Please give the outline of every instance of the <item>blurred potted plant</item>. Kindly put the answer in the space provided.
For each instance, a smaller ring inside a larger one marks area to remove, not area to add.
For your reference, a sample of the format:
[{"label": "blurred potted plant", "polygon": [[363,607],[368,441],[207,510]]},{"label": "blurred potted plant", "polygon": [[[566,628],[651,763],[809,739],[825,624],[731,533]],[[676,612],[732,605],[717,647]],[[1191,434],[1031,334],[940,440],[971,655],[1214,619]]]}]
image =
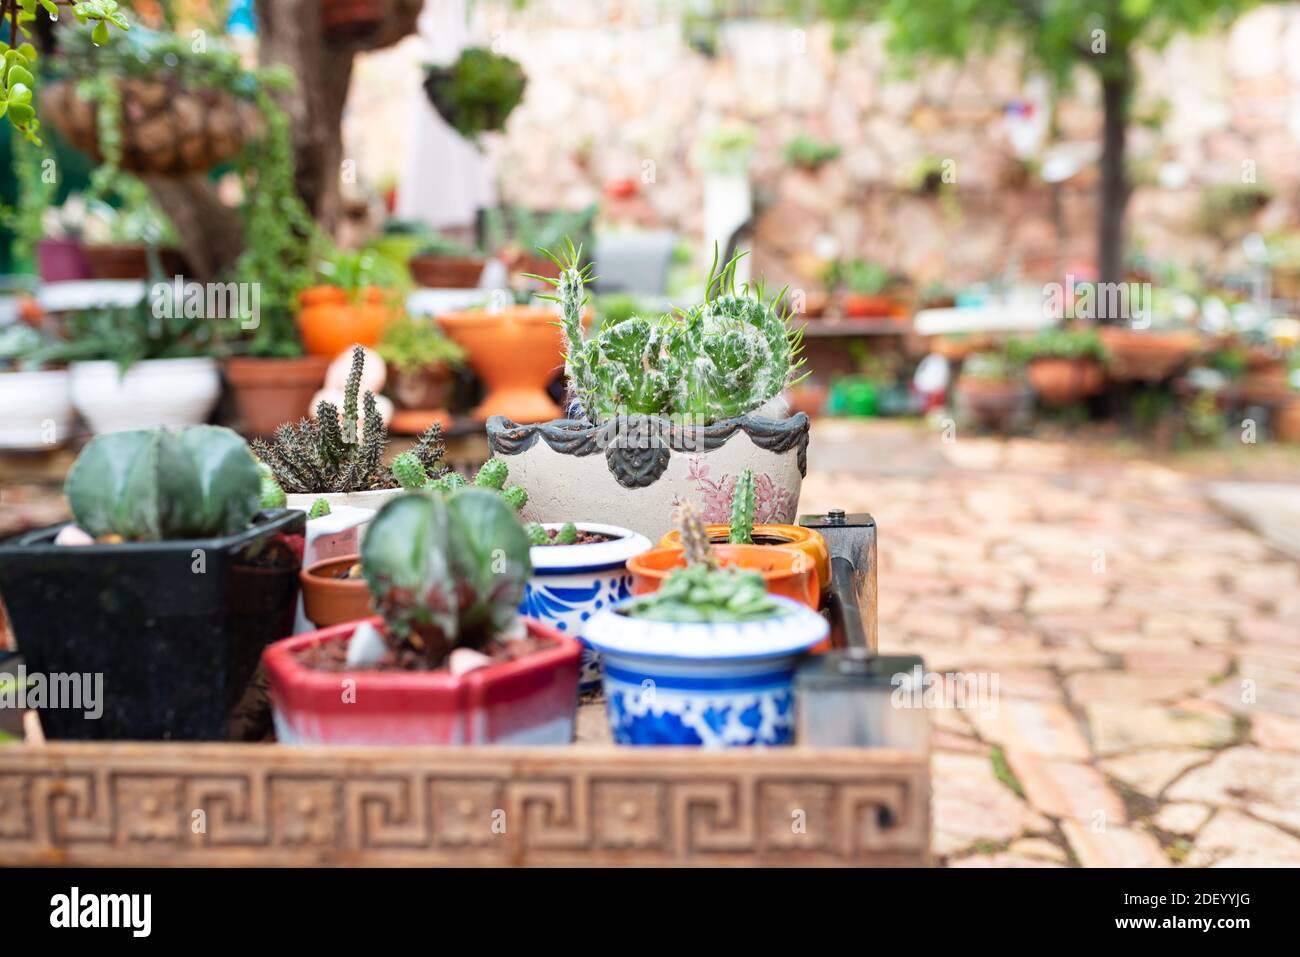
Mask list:
[{"label": "blurred potted plant", "polygon": [[842,289],[839,298],[841,310],[844,316],[852,318],[882,318],[892,316],[897,310],[898,302],[888,291],[893,281],[889,271],[879,264],[862,260],[853,260],[846,262],[837,262],[832,268],[831,287]]},{"label": "blurred potted plant", "polygon": [[26,324],[15,323],[0,329],[0,407],[4,412],[0,419],[0,449],[53,449],[67,441],[73,417],[69,371],[51,362],[32,361],[28,358],[49,344],[41,334]]},{"label": "blurred potted plant", "polygon": [[[380,617],[340,625],[275,643],[265,654],[278,739],[288,744],[453,745],[476,744],[566,744],[571,741],[577,700],[579,641],[517,613],[531,568],[528,537],[515,514],[498,493],[472,487],[456,490],[446,498],[422,492],[407,493],[386,504],[371,523],[362,546],[361,569]],[[348,680],[358,693],[351,701],[338,695],[339,681]]]},{"label": "blurred potted plant", "polygon": [[180,427],[206,422],[220,398],[220,376],[214,355],[219,347],[212,321],[187,313],[183,303],[170,302],[171,284],[159,287],[168,296],[157,300],[148,295],[137,306],[83,311],[69,315],[64,324],[64,339],[43,346],[27,356],[35,363],[69,362],[71,399],[79,414],[97,434],[161,426]]},{"label": "blurred potted plant", "polygon": [[579,247],[589,244],[598,208],[596,204],[577,210],[539,211],[516,206],[495,207],[484,212],[484,231],[487,249],[495,250],[498,257],[512,273],[536,274],[552,279],[559,277],[557,267],[540,250],[560,248],[567,238],[573,240]]},{"label": "blurred potted plant", "polygon": [[434,233],[423,240],[417,252],[409,258],[407,264],[413,281],[421,286],[436,288],[474,288],[478,286],[486,260],[472,248],[440,234]]},{"label": "blurred potted plant", "polygon": [[800,654],[825,639],[830,628],[824,618],[801,603],[767,592],[761,575],[748,569],[720,567],[714,556],[721,546],[709,547],[702,522],[685,503],[681,517],[686,564],[669,574],[657,591],[602,610],[589,620],[582,634],[604,658],[604,689],[611,732],[617,744],[702,746],[711,748],[786,745],[794,742],[793,672]]},{"label": "blurred potted plant", "polygon": [[[387,391],[401,410],[395,415],[392,426],[395,431],[422,431],[434,422],[449,420],[446,409],[451,383],[451,372],[464,364],[465,352],[440,332],[436,323],[404,314],[387,325],[377,350],[389,369]],[[414,424],[417,418],[431,420],[413,428],[403,426]]]},{"label": "blurred potted plant", "polygon": [[823,142],[806,133],[801,132],[786,143],[783,149],[784,160],[790,165],[807,171],[814,172],[827,163],[839,157],[842,151],[841,147],[836,144]]},{"label": "blurred potted plant", "polygon": [[1095,329],[1072,327],[1045,330],[1028,339],[1013,340],[1007,345],[1008,353],[1017,363],[1025,366],[1027,379],[1035,392],[1045,403],[1058,406],[1071,405],[1100,392],[1104,388],[1107,356]]},{"label": "blurred potted plant", "polygon": [[0,545],[0,589],[20,652],[33,673],[103,676],[97,715],[69,707],[41,711],[41,725],[50,738],[217,740],[265,735],[246,703],[262,648],[292,631],[306,515],[291,511],[259,512],[260,486],[256,463],[242,438],[224,427],[198,426],[176,433],[165,430],[120,432],[96,437],[82,451],[68,474],[65,491],[74,522],[27,533]]},{"label": "blurred potted plant", "polygon": [[1003,353],[984,352],[973,354],[966,358],[954,387],[958,411],[963,417],[976,423],[1003,432],[1012,431],[1024,423],[1029,411],[1030,393],[1020,379],[1018,367]]},{"label": "blurred potted plant", "polygon": [[83,250],[92,278],[104,280],[138,280],[150,277],[149,250],[157,250],[161,276],[169,278],[187,273],[187,265],[176,243],[176,234],[170,222],[153,202],[144,184],[125,175],[114,188],[123,201],[116,207],[99,199],[89,200],[83,232]]},{"label": "blurred potted plant", "polygon": [[334,251],[320,261],[317,273],[324,282],[301,291],[297,322],[304,349],[312,355],[334,358],[356,345],[372,347],[378,343],[387,325],[401,312],[400,293],[401,276],[390,262],[371,252]]},{"label": "blurred potted plant", "polygon": [[430,102],[442,117],[467,140],[475,141],[485,132],[502,130],[509,116],[521,101],[527,82],[525,74],[517,61],[482,47],[468,47],[462,51],[454,63],[447,67],[427,66],[424,88]]}]

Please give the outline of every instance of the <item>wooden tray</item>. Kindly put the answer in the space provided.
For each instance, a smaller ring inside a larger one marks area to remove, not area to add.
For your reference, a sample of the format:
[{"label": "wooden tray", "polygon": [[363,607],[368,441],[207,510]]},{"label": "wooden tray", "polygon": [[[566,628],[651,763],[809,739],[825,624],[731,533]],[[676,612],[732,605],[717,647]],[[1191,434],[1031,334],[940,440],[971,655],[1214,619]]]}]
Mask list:
[{"label": "wooden tray", "polygon": [[595,740],[604,728],[603,703],[580,708],[578,743],[568,748],[310,748],[265,744],[48,743],[0,747],[0,862],[9,865],[168,866],[633,865],[801,865],[920,866],[929,863],[929,755],[886,750],[781,748],[722,752],[663,748],[618,748]]}]

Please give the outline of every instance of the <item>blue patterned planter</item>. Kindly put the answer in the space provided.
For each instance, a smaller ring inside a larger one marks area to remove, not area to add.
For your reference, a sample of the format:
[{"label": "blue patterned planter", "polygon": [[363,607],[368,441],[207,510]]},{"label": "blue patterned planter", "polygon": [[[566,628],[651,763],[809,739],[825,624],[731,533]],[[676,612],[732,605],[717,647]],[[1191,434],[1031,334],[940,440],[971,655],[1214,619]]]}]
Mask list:
[{"label": "blue patterned planter", "polygon": [[[647,538],[622,527],[592,523],[575,523],[580,530],[617,536],[613,541],[594,544],[535,546],[529,551],[533,569],[520,609],[521,613],[552,625],[562,632],[580,638],[585,624],[596,613],[631,597],[631,577],[625,567],[628,559],[649,549],[652,545]],[[592,691],[601,687],[601,659],[584,640],[579,681],[580,691]],[[558,528],[561,523],[551,523],[546,528]]]},{"label": "blue patterned planter", "polygon": [[583,631],[584,640],[603,655],[605,696],[612,735],[615,743],[638,745],[683,745],[716,748],[791,744],[794,740],[795,720],[793,677],[798,656],[825,637],[829,628],[824,618],[801,604],[774,595],[783,608],[779,615],[759,621],[729,624],[683,624],[635,619],[608,608],[591,617]]}]

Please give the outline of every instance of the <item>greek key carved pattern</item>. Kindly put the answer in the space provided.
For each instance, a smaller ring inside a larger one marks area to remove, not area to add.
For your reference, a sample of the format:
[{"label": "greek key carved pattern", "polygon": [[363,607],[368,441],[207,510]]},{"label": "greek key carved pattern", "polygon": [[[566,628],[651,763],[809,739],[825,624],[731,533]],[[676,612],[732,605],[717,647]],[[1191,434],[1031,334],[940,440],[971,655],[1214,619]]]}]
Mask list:
[{"label": "greek key carved pattern", "polygon": [[241,864],[670,865],[690,864],[921,865],[929,859],[929,756],[894,752],[771,750],[736,753],[591,747],[532,749],[296,749],[273,745],[67,744],[0,748],[0,863],[237,865]]}]

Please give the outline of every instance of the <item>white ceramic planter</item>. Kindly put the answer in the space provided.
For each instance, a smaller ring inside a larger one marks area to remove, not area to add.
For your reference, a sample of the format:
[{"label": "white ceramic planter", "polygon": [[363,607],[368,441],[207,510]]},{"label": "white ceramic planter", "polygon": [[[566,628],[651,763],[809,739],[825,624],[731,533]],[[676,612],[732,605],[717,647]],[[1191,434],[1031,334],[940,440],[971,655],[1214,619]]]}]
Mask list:
[{"label": "white ceramic planter", "polygon": [[403,494],[404,490],[400,488],[341,493],[337,492],[323,493],[295,493],[286,495],[287,507],[305,511],[309,511],[318,498],[324,498],[334,510],[343,507],[377,510],[390,499]]},{"label": "white ceramic planter", "polygon": [[650,596],[644,596],[594,614],[583,630],[585,640],[604,656],[604,688],[611,731],[615,743],[638,745],[683,745],[716,748],[792,744],[795,732],[794,673],[799,655],[823,639],[830,629],[826,620],[800,603],[778,596],[772,596],[783,608],[771,618],[739,623],[683,623],[659,622],[627,616],[621,610]]},{"label": "white ceramic planter", "polygon": [[795,519],[802,480],[805,473],[809,420],[804,413],[780,419],[748,415],[702,427],[682,428],[658,417],[630,416],[598,427],[578,420],[558,420],[532,425],[520,425],[497,415],[487,420],[487,430],[492,453],[507,461],[511,482],[521,485],[529,495],[522,517],[537,522],[561,522],[580,514],[598,522],[627,526],[655,541],[672,528],[676,505],[689,499],[702,513],[706,523],[728,522],[733,485],[747,467],[755,472],[757,499],[756,522],[792,523]]},{"label": "white ceramic planter", "polygon": [[[618,537],[609,542],[575,545],[534,546],[529,550],[533,573],[526,587],[521,613],[539,620],[566,634],[579,637],[587,620],[602,609],[631,597],[631,577],[625,568],[628,559],[649,549],[652,543],[645,537],[624,527],[594,523],[575,523],[579,530]],[[601,687],[601,657],[584,642],[580,665],[579,690],[591,691]],[[547,528],[558,528],[561,523],[551,523]]]},{"label": "white ceramic planter", "polygon": [[30,449],[53,448],[66,443],[73,418],[69,373],[65,370],[0,372],[0,449]]},{"label": "white ceramic planter", "polygon": [[219,400],[221,384],[217,363],[212,357],[197,358],[145,360],[134,364],[123,374],[116,363],[109,361],[77,362],[70,366],[72,404],[95,433],[162,427],[180,428],[206,422]]}]

